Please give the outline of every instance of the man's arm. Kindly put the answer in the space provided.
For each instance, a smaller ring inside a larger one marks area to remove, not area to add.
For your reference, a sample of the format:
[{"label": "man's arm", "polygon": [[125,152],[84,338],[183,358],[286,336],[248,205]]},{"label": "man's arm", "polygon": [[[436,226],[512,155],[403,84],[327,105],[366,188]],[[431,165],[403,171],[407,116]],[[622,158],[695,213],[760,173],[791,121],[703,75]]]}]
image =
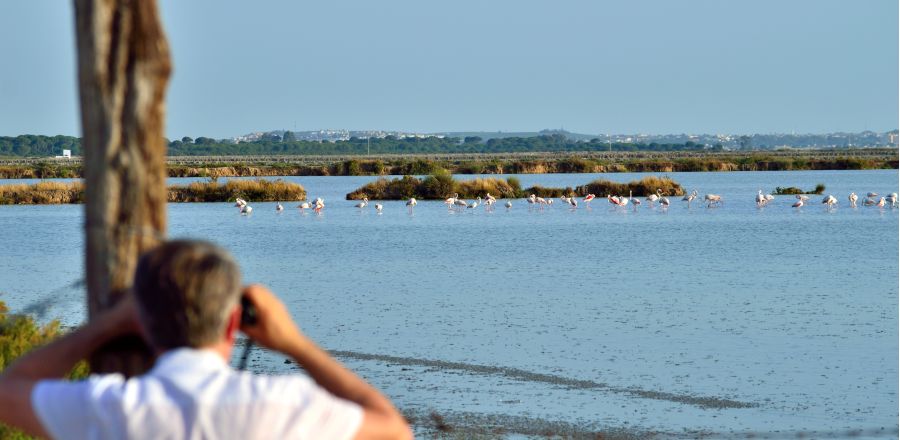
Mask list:
[{"label": "man's arm", "polygon": [[336,396],[356,403],[364,409],[363,422],[356,436],[357,439],[412,439],[412,433],[405,420],[388,399],[373,387],[347,369],[304,335],[300,331],[281,302],[265,287],[254,285],[246,288],[244,292],[257,309],[258,323],[252,326],[240,328],[244,333],[261,345],[285,354],[302,366],[319,385]]},{"label": "man's arm", "polygon": [[0,422],[20,429],[32,435],[43,437],[49,437],[33,411],[31,401],[31,393],[38,381],[46,379],[61,379],[71,370],[78,361],[85,358],[106,342],[120,335],[136,332],[136,322],[133,301],[125,300],[108,312],[101,315],[84,326],[45,346],[31,352],[20,358],[0,374],[0,418]]}]

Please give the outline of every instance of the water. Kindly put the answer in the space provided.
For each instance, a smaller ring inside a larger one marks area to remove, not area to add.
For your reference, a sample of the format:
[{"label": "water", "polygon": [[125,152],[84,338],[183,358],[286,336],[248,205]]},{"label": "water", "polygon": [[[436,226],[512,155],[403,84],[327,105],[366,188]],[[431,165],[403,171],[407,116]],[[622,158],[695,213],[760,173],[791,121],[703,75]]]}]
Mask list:
[{"label": "water", "polygon": [[[170,236],[209,238],[236,254],[247,282],[262,282],[281,295],[304,331],[386,392],[402,409],[419,414],[433,410],[450,415],[523,417],[526,425],[543,420],[567,422],[577,427],[671,432],[834,431],[885,427],[895,437],[898,413],[898,209],[848,208],[848,192],[896,192],[897,171],[670,173],[685,188],[724,195],[725,206],[709,209],[696,201],[690,209],[674,197],[670,209],[615,209],[603,198],[573,211],[558,202],[545,210],[532,209],[521,199],[510,209],[450,211],[440,202],[421,201],[412,213],[400,202],[384,202],[384,213],[354,208],[343,196],[373,177],[286,177],[305,186],[311,198],[324,197],[327,206],[322,214],[300,213],[291,202],[277,215],[273,203],[252,203],[254,214],[244,217],[228,204],[169,204]],[[0,252],[0,297],[14,309],[27,309],[74,324],[84,319],[82,289],[68,286],[82,275],[81,206],[4,206],[0,208],[0,233],[7,244]],[[821,182],[841,201],[837,209],[825,210],[818,195],[803,209],[790,208],[794,197],[779,197],[769,206],[758,210],[753,201],[758,189],[770,192],[776,186],[812,187]],[[599,177],[626,182],[646,174],[578,175],[519,175],[523,185],[575,186]],[[256,352],[250,367],[261,372],[293,371],[275,354]]]}]

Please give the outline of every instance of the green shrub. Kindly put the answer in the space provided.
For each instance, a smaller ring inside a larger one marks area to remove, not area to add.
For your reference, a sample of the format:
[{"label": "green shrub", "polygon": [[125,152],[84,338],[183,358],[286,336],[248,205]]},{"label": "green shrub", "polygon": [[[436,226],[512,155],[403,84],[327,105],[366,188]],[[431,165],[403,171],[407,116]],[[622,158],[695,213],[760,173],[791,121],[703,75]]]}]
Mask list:
[{"label": "green shrub", "polygon": [[[31,316],[11,314],[4,302],[0,301],[0,371],[4,370],[18,358],[35,348],[46,344],[60,335],[60,325],[58,321],[54,321],[44,326],[39,326]],[[27,439],[31,438],[20,431],[0,424],[0,439]],[[70,379],[80,379],[86,377],[89,371],[87,363],[83,361],[78,363],[66,377]]]}]

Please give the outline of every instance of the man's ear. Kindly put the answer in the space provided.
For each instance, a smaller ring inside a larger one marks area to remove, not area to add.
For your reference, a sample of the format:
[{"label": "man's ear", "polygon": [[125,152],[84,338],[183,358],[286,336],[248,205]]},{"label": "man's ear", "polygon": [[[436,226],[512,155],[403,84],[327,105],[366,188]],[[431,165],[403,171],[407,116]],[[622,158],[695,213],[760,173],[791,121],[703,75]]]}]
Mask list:
[{"label": "man's ear", "polygon": [[236,338],[236,334],[240,327],[240,322],[242,309],[239,303],[233,309],[229,315],[227,323],[225,327],[225,332],[224,337],[226,341],[233,344]]}]

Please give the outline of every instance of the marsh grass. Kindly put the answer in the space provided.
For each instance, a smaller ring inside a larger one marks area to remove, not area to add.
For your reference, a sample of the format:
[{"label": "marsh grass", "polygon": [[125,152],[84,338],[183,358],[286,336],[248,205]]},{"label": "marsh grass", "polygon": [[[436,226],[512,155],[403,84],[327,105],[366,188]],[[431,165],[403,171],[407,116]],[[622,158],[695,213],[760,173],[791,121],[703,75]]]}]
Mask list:
[{"label": "marsh grass", "polygon": [[[230,180],[222,185],[212,176],[208,182],[196,182],[183,186],[172,186],[168,187],[167,202],[213,202],[232,201],[239,197],[253,201],[292,201],[305,199],[306,191],[301,185],[281,180],[270,181],[261,179],[253,180]],[[80,182],[65,183],[48,181],[29,185],[24,184],[0,185],[0,204],[75,204],[84,202],[84,184]]]},{"label": "marsh grass", "polygon": [[608,194],[628,195],[630,190],[634,196],[642,196],[654,193],[660,188],[665,196],[684,195],[684,190],[678,183],[667,177],[648,177],[627,183],[618,183],[600,179],[579,187],[553,188],[536,185],[522,190],[519,179],[512,177],[505,180],[497,178],[478,178],[469,180],[457,181],[446,171],[442,170],[423,179],[407,176],[391,180],[382,178],[358,188],[345,196],[349,200],[358,200],[364,197],[375,200],[400,200],[411,197],[426,200],[442,200],[456,193],[462,198],[485,197],[487,193],[500,198],[521,198],[533,194],[540,197],[581,196],[591,193],[599,196]]},{"label": "marsh grass", "polygon": [[213,202],[232,201],[239,197],[252,201],[297,201],[306,199],[306,191],[301,185],[279,179],[273,181],[261,179],[254,180],[229,180],[225,184],[221,184],[216,181],[200,182],[194,182],[184,186],[172,186],[168,188],[167,201],[172,202]]},{"label": "marsh grass", "polygon": [[670,178],[666,177],[662,177],[648,176],[641,179],[625,183],[614,182],[603,179],[599,179],[582,186],[576,188],[577,195],[582,196],[589,194],[594,194],[598,196],[613,195],[627,195],[630,193],[636,197],[641,197],[656,193],[658,189],[662,190],[662,194],[668,196],[679,196],[684,195],[684,190],[681,185]]},{"label": "marsh grass", "polygon": [[67,183],[46,181],[30,185],[24,184],[0,185],[0,204],[6,205],[15,204],[68,204],[83,203],[84,194],[82,182],[73,182]]},{"label": "marsh grass", "polygon": [[462,198],[469,198],[484,197],[487,193],[500,198],[514,198],[521,197],[521,189],[518,179],[512,178],[505,180],[497,178],[478,178],[470,180],[457,181],[445,170],[440,170],[422,179],[407,175],[393,179],[382,178],[364,185],[346,195],[347,200],[359,200],[365,197],[374,200],[401,200],[413,197],[422,200],[442,200],[456,193]]}]

